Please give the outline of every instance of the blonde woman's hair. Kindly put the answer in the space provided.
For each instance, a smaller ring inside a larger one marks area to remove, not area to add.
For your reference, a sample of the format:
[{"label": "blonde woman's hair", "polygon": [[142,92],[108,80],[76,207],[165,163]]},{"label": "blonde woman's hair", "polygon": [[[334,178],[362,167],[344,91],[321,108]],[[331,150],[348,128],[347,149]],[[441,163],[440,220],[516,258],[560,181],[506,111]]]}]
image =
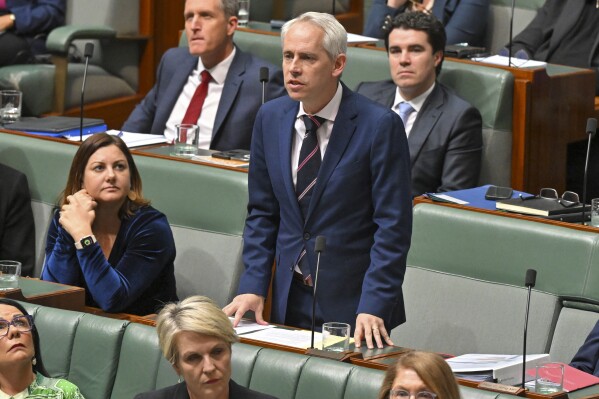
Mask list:
[{"label": "blonde woman's hair", "polygon": [[176,338],[179,333],[184,332],[192,332],[217,338],[227,343],[230,347],[233,343],[238,341],[238,338],[229,319],[219,307],[209,298],[202,296],[191,296],[177,303],[167,304],[160,312],[157,318],[157,332],[159,340],[159,344],[164,357],[172,364],[176,364],[178,357],[176,345]]}]

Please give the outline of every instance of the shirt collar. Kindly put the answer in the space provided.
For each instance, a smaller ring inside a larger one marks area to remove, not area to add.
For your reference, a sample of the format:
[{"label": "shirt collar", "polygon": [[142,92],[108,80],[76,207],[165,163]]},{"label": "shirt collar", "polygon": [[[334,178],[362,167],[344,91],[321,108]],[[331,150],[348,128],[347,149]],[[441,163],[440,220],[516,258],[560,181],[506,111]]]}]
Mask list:
[{"label": "shirt collar", "polygon": [[400,103],[404,102],[408,102],[414,109],[418,113],[424,104],[427,98],[434,89],[436,85],[435,81],[432,86],[423,93],[409,101],[407,101],[402,97],[398,86],[396,89],[396,93],[394,103],[392,109],[398,109]]},{"label": "shirt collar", "polygon": [[[207,69],[211,76],[213,81],[218,84],[224,84],[229,69],[232,63],[234,57],[236,53],[236,49],[234,45],[232,52],[222,61],[212,68]],[[197,71],[201,72],[206,69],[203,65],[201,58],[202,57],[198,57]]]},{"label": "shirt collar", "polygon": [[[329,121],[335,121],[335,119],[339,109],[341,101],[343,89],[341,83],[338,83],[338,87],[334,95],[327,105],[316,114],[316,115],[321,117]],[[300,104],[299,110],[297,116],[298,118],[302,116],[307,114],[304,110],[302,102]]]}]

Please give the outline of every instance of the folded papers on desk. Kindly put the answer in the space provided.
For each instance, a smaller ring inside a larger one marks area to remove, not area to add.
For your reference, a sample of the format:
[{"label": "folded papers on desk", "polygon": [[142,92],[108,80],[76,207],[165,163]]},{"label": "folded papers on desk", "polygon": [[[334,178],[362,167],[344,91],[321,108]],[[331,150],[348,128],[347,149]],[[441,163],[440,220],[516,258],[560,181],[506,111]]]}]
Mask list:
[{"label": "folded papers on desk", "polygon": [[[446,360],[457,378],[480,382],[485,381],[494,381],[501,384],[512,385],[522,384],[522,364],[523,360],[521,355],[470,354],[465,355],[457,356]],[[548,354],[534,354],[526,356],[526,369],[535,368],[537,364],[548,362],[550,359]],[[526,376],[527,380],[534,377]]]},{"label": "folded papers on desk", "polygon": [[[118,136],[124,141],[128,148],[132,148],[156,144],[160,144],[165,143],[169,140],[163,135],[158,135],[142,133],[123,132],[123,131],[111,129],[105,132],[108,134]],[[79,141],[79,136],[72,137],[67,138],[72,141]],[[83,135],[83,140],[87,139],[87,138],[93,134]]]},{"label": "folded papers on desk", "polygon": [[[244,338],[295,348],[308,349],[311,345],[311,330],[301,330],[277,327],[274,328],[266,329],[239,335]],[[322,344],[322,333],[315,332],[314,344],[316,348],[321,348]],[[353,343],[353,338],[350,338],[350,344]],[[344,339],[340,337],[339,340]]]}]

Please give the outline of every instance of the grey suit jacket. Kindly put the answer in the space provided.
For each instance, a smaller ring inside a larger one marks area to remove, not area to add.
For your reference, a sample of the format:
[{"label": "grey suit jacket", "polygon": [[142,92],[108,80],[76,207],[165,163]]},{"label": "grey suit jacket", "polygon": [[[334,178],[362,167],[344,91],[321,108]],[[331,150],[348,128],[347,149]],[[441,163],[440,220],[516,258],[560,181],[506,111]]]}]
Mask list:
[{"label": "grey suit jacket", "polygon": [[[412,195],[417,196],[427,192],[437,192],[459,190],[477,186],[481,166],[482,144],[482,120],[479,111],[454,93],[448,88],[437,82],[417,116],[408,139],[412,171]],[[356,92],[391,108],[395,98],[396,86],[392,80],[361,83]]]},{"label": "grey suit jacket", "polygon": [[[217,150],[250,149],[252,129],[256,114],[261,104],[262,94],[262,84],[259,79],[260,67],[268,67],[270,72],[270,81],[266,84],[266,101],[285,94],[281,69],[237,48],[236,53],[228,72],[223,89],[213,128],[213,134],[210,148]],[[186,47],[168,49],[164,55],[158,69],[156,84],[140,104],[136,107],[123,126],[122,130],[142,133],[163,134],[168,119],[190,74],[197,67],[198,57],[191,55]]]}]

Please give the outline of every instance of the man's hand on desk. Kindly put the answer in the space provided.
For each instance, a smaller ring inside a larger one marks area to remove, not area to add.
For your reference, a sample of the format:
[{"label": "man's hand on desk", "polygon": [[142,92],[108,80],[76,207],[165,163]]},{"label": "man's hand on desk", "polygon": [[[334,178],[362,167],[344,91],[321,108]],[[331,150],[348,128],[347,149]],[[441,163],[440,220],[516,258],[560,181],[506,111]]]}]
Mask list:
[{"label": "man's hand on desk", "polygon": [[235,329],[245,313],[250,310],[255,313],[256,323],[263,325],[269,324],[263,319],[264,302],[265,302],[264,297],[253,294],[242,294],[235,297],[232,302],[223,308],[224,313],[228,316],[235,315],[233,326]]},{"label": "man's hand on desk", "polygon": [[370,314],[362,313],[357,315],[356,326],[354,334],[354,339],[356,348],[361,347],[361,341],[365,338],[367,347],[370,349],[374,348],[373,342],[373,338],[378,348],[383,348],[383,341],[389,345],[393,345],[393,344],[386,330],[383,319]]}]

